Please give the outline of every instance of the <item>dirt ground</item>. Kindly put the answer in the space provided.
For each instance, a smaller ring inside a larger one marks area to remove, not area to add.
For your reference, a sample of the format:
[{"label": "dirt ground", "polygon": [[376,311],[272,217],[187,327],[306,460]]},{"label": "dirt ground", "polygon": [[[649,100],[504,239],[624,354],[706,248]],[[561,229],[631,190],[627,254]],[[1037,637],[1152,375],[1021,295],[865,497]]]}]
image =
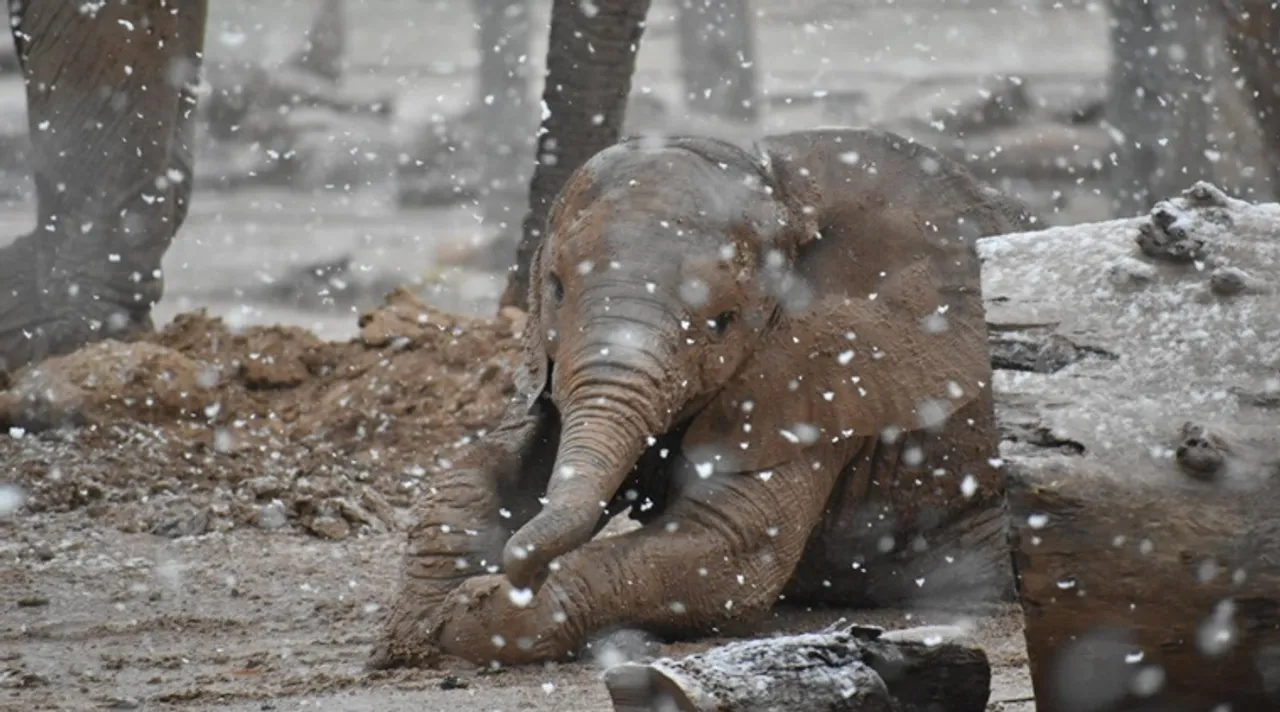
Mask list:
[{"label": "dirt ground", "polygon": [[[462,669],[368,673],[361,670],[396,575],[408,506],[455,452],[493,423],[509,387],[516,323],[471,320],[451,313],[493,314],[501,276],[434,271],[431,263],[436,245],[478,230],[475,206],[400,211],[384,185],[358,191],[197,193],[187,225],[166,257],[167,293],[156,314],[164,329],[145,344],[93,346],[0,388],[0,710],[169,709],[198,710],[608,710],[595,662],[504,671]],[[1000,69],[1093,82],[1105,71],[1105,17],[1076,5],[1051,12],[1052,3],[974,2],[960,12],[926,0],[820,15],[817,2],[771,2],[760,26],[764,89],[791,92],[863,89],[881,109],[897,100],[904,85],[934,76],[972,78]],[[353,63],[370,83],[399,89],[402,119],[464,105],[470,95],[470,19],[451,2],[357,0]],[[209,61],[243,52],[274,58],[306,27],[311,1],[213,3]],[[991,657],[996,675],[991,710],[1031,711],[1018,611],[1003,610],[966,620]],[[841,617],[894,627],[952,621],[956,616],[922,611],[781,611],[761,632],[812,630]],[[656,16],[642,50],[638,83],[669,94],[675,70],[668,15]],[[336,296],[325,285],[293,288],[281,275],[349,255],[355,288]],[[0,209],[0,236],[29,231],[34,219],[29,192],[18,191]],[[0,112],[21,127],[21,88],[0,79]],[[765,118],[770,131],[823,122],[799,110]],[[431,307],[405,292],[370,314],[391,284],[414,282]],[[17,410],[40,416],[22,427],[10,421]]]}]

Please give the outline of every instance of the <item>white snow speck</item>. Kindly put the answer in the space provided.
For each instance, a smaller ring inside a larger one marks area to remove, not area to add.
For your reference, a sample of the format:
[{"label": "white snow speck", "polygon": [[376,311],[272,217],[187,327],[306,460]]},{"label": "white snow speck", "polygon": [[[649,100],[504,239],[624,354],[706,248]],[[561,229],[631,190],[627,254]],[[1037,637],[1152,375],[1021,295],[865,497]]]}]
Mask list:
[{"label": "white snow speck", "polygon": [[534,595],[531,589],[525,588],[516,589],[514,588],[509,591],[509,598],[513,604],[519,608],[527,608],[532,602]]},{"label": "white snow speck", "polygon": [[0,517],[9,517],[25,504],[25,494],[23,490],[15,485],[0,485]]}]

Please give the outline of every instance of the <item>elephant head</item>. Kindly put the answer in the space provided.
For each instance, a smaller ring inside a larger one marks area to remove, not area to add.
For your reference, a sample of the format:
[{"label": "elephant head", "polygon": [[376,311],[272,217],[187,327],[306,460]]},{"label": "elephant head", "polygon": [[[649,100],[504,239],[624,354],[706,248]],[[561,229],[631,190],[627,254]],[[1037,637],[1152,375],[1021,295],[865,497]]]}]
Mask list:
[{"label": "elephant head", "polygon": [[894,135],[870,130],[825,130],[770,137],[749,151],[707,138],[628,139],[597,154],[572,175],[550,212],[547,235],[532,259],[527,357],[517,382],[530,403],[546,397],[561,414],[561,438],[542,509],[510,538],[503,553],[504,571],[514,586],[536,586],[552,560],[590,540],[608,503],[657,437],[680,432],[679,450],[703,477],[715,472],[761,472],[802,456],[817,440],[877,436],[888,427],[907,431],[935,427],[985,387],[990,376],[975,238],[1023,227],[1023,216],[956,164],[927,148]]}]

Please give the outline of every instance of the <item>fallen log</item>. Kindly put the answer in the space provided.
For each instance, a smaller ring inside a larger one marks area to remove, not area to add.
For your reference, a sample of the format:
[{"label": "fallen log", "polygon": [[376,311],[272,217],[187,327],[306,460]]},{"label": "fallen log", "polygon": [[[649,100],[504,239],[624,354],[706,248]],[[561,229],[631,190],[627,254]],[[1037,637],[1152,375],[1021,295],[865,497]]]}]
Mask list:
[{"label": "fallen log", "polygon": [[981,242],[988,322],[1005,345],[1005,367],[994,376],[1017,573],[1033,682],[1039,712],[1151,710],[1245,712],[1280,708],[1280,397],[1280,204],[1253,205],[1230,198],[1213,186],[1199,182],[1179,198],[1158,203],[1146,217],[989,238]]},{"label": "fallen log", "polygon": [[674,712],[762,712],[803,708],[836,712],[983,712],[990,695],[991,669],[984,651],[962,640],[963,633],[954,627],[932,627],[886,632],[878,628],[856,626],[840,631],[803,634],[736,642],[678,659],[663,658],[647,664],[628,663],[609,668],[604,677],[616,712],[667,710]]}]

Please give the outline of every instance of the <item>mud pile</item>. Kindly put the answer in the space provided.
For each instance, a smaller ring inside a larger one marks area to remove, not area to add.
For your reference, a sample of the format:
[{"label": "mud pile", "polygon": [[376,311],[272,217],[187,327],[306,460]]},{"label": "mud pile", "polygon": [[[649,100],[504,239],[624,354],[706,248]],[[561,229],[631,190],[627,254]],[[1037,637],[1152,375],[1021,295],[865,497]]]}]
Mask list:
[{"label": "mud pile", "polygon": [[396,528],[403,523],[404,509],[461,447],[496,422],[513,391],[512,371],[518,360],[520,317],[479,320],[444,313],[420,302],[406,291],[395,291],[380,308],[361,315],[359,336],[348,342],[325,342],[303,329],[282,326],[254,327],[236,331],[200,312],[184,314],[148,340],[135,343],[103,342],[25,370],[0,383],[0,480],[15,482],[24,491],[28,511],[81,509],[124,530],[183,536],[247,525],[276,529],[297,525],[321,537],[340,539],[366,528]]}]

